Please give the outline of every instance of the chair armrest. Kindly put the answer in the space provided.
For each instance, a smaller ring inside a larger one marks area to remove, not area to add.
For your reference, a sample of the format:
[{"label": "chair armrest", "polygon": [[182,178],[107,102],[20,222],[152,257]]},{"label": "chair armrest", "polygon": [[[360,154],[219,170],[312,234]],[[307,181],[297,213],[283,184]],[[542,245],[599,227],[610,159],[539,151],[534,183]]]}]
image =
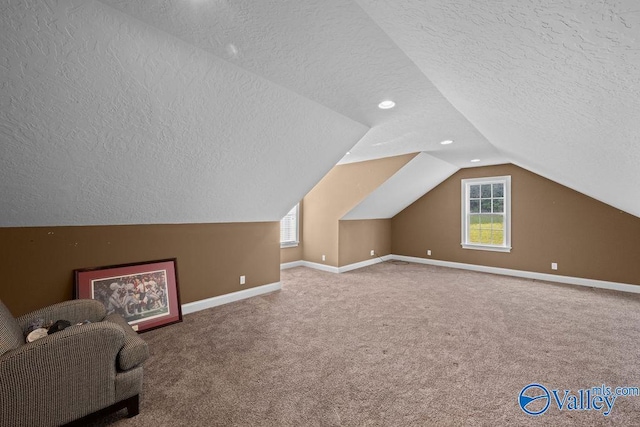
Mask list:
[{"label": "chair armrest", "polygon": [[[60,424],[85,415],[115,402],[116,357],[124,342],[124,333],[119,326],[106,322],[72,326],[64,330],[23,345],[0,356],[0,403],[1,410],[0,425],[5,418],[24,421],[24,425],[39,425]],[[42,416],[50,418],[37,418]]]},{"label": "chair armrest", "polygon": [[122,370],[128,370],[142,364],[149,357],[149,351],[148,344],[139,336],[137,332],[133,330],[126,320],[119,314],[114,313],[107,316],[103,321],[113,323],[121,327],[125,334],[125,340],[124,345],[119,354],[118,359],[118,367]]},{"label": "chair armrest", "polygon": [[[69,350],[78,350],[79,355],[91,361],[99,359],[114,359],[124,344],[125,334],[121,327],[108,322],[98,322],[81,325],[74,325],[56,333],[41,338],[0,355],[0,370],[5,368],[11,363],[22,363],[30,367],[28,371],[37,372],[46,363],[48,367],[58,368],[58,364],[50,365],[56,355],[60,355],[62,359],[68,359],[69,355],[64,354]],[[61,363],[62,369],[78,369],[78,365],[67,363]],[[35,359],[41,355],[43,359]],[[95,353],[90,352],[95,349]],[[113,356],[108,357],[109,353]]]},{"label": "chair armrest", "polygon": [[46,322],[54,322],[58,320],[67,320],[73,324],[82,322],[85,320],[92,322],[98,322],[104,319],[106,315],[106,309],[102,303],[96,300],[88,299],[78,299],[63,302],[46,307],[26,314],[15,319],[24,332],[32,321],[42,318]]}]

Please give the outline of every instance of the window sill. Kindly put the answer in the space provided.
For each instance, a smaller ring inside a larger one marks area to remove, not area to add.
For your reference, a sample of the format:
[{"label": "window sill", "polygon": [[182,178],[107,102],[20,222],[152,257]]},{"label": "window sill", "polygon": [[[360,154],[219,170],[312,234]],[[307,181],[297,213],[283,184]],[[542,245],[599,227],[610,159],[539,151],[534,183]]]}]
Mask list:
[{"label": "window sill", "polygon": [[510,253],[512,248],[510,247],[512,246],[494,246],[484,245],[468,244],[462,243],[461,245],[463,249],[481,250],[488,251],[501,252]]},{"label": "window sill", "polygon": [[297,247],[299,246],[299,242],[288,242],[286,243],[281,243],[281,249],[283,249]]}]

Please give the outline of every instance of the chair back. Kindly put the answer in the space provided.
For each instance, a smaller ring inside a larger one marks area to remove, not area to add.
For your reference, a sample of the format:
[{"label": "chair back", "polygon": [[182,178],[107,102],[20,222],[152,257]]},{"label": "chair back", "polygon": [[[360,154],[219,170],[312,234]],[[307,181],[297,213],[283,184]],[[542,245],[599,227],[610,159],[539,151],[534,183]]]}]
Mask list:
[{"label": "chair back", "polygon": [[1,355],[12,349],[16,348],[24,343],[24,336],[16,320],[6,306],[5,306],[0,299],[0,355]]}]

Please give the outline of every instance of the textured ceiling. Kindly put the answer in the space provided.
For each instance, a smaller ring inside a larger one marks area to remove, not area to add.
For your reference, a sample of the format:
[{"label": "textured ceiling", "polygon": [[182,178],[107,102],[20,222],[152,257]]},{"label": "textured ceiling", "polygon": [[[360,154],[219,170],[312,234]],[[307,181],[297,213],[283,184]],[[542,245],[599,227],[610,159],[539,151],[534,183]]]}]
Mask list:
[{"label": "textured ceiling", "polygon": [[640,174],[637,169],[640,162],[640,5],[636,0],[616,1],[567,1],[533,0],[516,2],[457,0],[395,0],[391,2],[372,0],[356,0],[460,112],[498,149],[512,162],[634,215],[640,217]]},{"label": "textured ceiling", "polygon": [[447,162],[423,152],[416,156],[345,215],[340,219],[347,220],[378,219],[391,218],[456,172],[458,168]]},{"label": "textured ceiling", "polygon": [[[484,164],[503,163],[507,161],[441,94],[425,75],[380,27],[354,1],[334,0],[269,0],[159,1],[133,2],[126,0],[100,0],[111,6],[248,70],[372,128],[370,132],[352,148],[342,163],[358,161],[422,151],[427,151],[459,166],[468,165],[469,159],[481,156]],[[392,110],[381,111],[376,105],[390,97],[398,106]],[[446,139],[456,139],[458,146],[443,151],[438,143]]]},{"label": "textured ceiling", "polygon": [[0,50],[3,61],[1,86],[0,145],[0,216],[1,226],[69,225],[257,221],[278,220],[326,173],[369,128],[280,86],[97,2],[60,2],[56,6],[35,2],[15,2],[3,8]]},{"label": "textured ceiling", "polygon": [[[420,151],[449,168],[512,162],[640,217],[640,174],[636,172],[640,156],[640,10],[634,2],[404,0],[386,1],[290,0],[70,1],[32,1],[4,1],[0,18],[0,226],[35,225],[266,221],[277,220],[339,160],[344,163]],[[425,192],[447,173],[426,172]],[[377,103],[392,98],[398,105],[392,110],[378,110]],[[371,207],[358,215],[378,217],[381,209]],[[443,139],[454,139],[453,145],[438,145]]]}]

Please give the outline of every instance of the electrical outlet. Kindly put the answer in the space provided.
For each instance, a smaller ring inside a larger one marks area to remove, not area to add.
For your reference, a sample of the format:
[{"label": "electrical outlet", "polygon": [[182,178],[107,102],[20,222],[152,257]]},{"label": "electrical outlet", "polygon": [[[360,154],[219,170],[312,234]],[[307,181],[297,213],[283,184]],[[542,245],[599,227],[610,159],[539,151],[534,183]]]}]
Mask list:
[{"label": "electrical outlet", "polygon": [[551,265],[551,269],[553,270],[557,270],[558,268],[558,264],[554,262],[552,262]]},{"label": "electrical outlet", "polygon": [[326,257],[323,253],[322,257],[322,261],[326,261]]},{"label": "electrical outlet", "polygon": [[373,250],[371,250],[370,253],[371,256],[375,256],[375,251]]},{"label": "electrical outlet", "polygon": [[240,278],[240,285],[244,285],[246,283],[246,279],[244,275],[241,275]]},{"label": "electrical outlet", "polygon": [[431,250],[427,250],[427,252],[426,252],[428,256],[431,256]]}]

